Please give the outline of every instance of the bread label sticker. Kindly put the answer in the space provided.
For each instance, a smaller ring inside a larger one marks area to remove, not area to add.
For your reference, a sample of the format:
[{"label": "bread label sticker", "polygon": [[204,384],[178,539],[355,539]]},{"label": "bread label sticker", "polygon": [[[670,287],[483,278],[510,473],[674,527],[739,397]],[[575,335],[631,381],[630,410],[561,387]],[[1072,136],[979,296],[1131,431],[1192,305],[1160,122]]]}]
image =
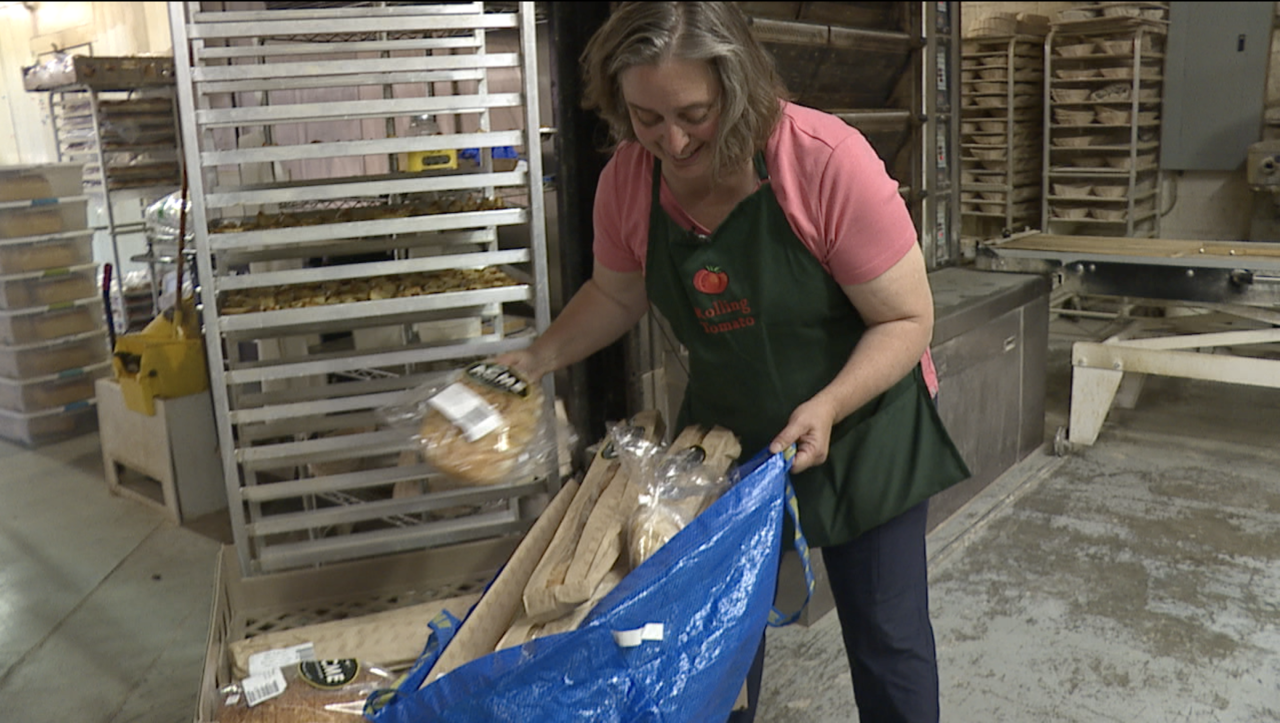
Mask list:
[{"label": "bread label sticker", "polygon": [[442,414],[461,430],[469,442],[474,442],[503,425],[503,420],[500,414],[481,397],[462,383],[454,383],[428,400],[428,404]]},{"label": "bread label sticker", "polygon": [[469,377],[485,385],[523,398],[528,396],[529,390],[529,383],[521,374],[504,365],[487,362],[479,362],[467,368],[466,373]]},{"label": "bread label sticker", "polygon": [[277,667],[272,672],[259,676],[251,676],[243,679],[241,685],[247,705],[251,707],[282,694],[285,690],[287,684],[282,671]]},{"label": "bread label sticker", "polygon": [[309,642],[289,647],[272,649],[253,654],[248,659],[247,666],[250,676],[260,676],[269,674],[273,670],[288,667],[304,661],[314,661],[316,657],[313,644]]},{"label": "bread label sticker", "polygon": [[354,659],[337,659],[331,660],[302,662],[298,664],[299,676],[313,687],[324,690],[338,689],[352,682],[360,672],[360,666],[358,661]]}]

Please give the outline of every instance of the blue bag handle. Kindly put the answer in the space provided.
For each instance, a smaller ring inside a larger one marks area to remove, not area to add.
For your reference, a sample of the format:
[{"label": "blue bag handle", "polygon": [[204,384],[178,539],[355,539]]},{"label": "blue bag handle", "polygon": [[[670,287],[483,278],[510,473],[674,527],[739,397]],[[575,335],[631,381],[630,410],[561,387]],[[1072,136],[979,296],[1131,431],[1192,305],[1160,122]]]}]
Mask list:
[{"label": "blue bag handle", "polygon": [[374,690],[366,700],[363,713],[368,720],[374,720],[374,715],[390,704],[402,693],[411,694],[418,689],[445,648],[456,634],[461,621],[447,610],[442,610],[428,624],[431,631],[423,651],[410,669],[397,682],[394,688]]},{"label": "blue bag handle", "polygon": [[[793,523],[795,534],[791,542],[798,553],[803,569],[806,587],[804,601],[794,613],[787,614],[780,611],[775,607],[771,608],[767,622],[770,627],[784,627],[797,621],[811,599],[815,585],[809,551],[809,546],[800,526],[798,502],[788,474],[785,484],[785,508]],[[794,443],[782,453],[787,462],[791,462],[796,452]]]}]

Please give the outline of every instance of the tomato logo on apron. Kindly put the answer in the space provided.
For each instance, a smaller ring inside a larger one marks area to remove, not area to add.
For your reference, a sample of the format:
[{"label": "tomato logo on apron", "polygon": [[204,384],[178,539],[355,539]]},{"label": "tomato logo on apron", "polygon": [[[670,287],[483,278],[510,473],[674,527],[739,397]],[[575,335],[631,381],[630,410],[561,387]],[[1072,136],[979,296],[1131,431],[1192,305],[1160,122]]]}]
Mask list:
[{"label": "tomato logo on apron", "polygon": [[717,266],[708,266],[696,272],[693,278],[693,285],[696,290],[705,294],[716,295],[724,292],[728,284],[728,275]]}]

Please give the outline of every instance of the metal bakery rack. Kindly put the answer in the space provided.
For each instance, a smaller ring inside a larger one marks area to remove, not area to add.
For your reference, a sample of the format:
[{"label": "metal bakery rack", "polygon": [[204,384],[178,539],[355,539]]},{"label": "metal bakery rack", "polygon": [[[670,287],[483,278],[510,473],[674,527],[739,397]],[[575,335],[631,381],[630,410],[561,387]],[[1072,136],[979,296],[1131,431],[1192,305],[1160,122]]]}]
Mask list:
[{"label": "metal bakery rack", "polygon": [[962,211],[965,234],[988,238],[1038,225],[1040,211],[1042,142],[1042,100],[1044,84],[1043,36],[1007,35],[965,39],[961,74],[964,99],[962,111]]},{"label": "metal bakery rack", "polygon": [[200,288],[200,303],[235,546],[245,575],[501,536],[531,525],[536,498],[556,483],[552,474],[494,487],[458,487],[422,461],[407,431],[388,427],[377,410],[468,362],[522,347],[549,322],[543,182],[539,128],[534,3],[503,4],[497,12],[477,2],[361,5],[240,11],[208,10],[221,4],[169,3]]},{"label": "metal bakery rack", "polygon": [[1161,178],[1159,163],[1165,37],[1167,33],[1167,7],[1162,3],[1132,3],[1108,2],[1077,6],[1052,26],[1045,45],[1045,136],[1041,228],[1051,234],[1160,238]]},{"label": "metal bakery rack", "polygon": [[181,171],[172,59],[161,57],[100,57],[70,56],[26,69],[24,79],[28,91],[48,91],[51,119],[59,160],[84,165],[84,188],[100,205],[94,227],[106,235],[116,272],[113,282],[118,291],[113,311],[115,327],[121,332],[142,329],[156,314],[155,291],[132,292],[125,284],[125,261],[148,263],[152,290],[156,285],[156,267],[146,258],[122,255],[121,248],[142,249],[142,208],[180,185]]},{"label": "metal bakery rack", "polygon": [[959,2],[921,3],[768,3],[746,2],[741,7],[750,18],[752,33],[774,57],[783,81],[795,102],[831,113],[862,132],[896,180],[920,233],[920,243],[930,270],[960,262],[959,201],[960,170],[954,159],[960,140],[957,114],[960,98],[956,69],[960,64]]}]

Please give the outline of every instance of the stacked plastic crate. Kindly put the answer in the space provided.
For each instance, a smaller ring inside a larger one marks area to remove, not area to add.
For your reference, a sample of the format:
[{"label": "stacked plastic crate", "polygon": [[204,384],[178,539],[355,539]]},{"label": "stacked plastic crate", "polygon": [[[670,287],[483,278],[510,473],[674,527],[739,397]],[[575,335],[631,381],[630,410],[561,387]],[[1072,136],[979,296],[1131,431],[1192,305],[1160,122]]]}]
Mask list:
[{"label": "stacked plastic crate", "polygon": [[87,200],[82,191],[81,163],[0,167],[0,437],[31,446],[91,430],[96,422],[93,406],[94,380],[110,372],[103,305],[92,253],[92,230],[87,228]]}]

